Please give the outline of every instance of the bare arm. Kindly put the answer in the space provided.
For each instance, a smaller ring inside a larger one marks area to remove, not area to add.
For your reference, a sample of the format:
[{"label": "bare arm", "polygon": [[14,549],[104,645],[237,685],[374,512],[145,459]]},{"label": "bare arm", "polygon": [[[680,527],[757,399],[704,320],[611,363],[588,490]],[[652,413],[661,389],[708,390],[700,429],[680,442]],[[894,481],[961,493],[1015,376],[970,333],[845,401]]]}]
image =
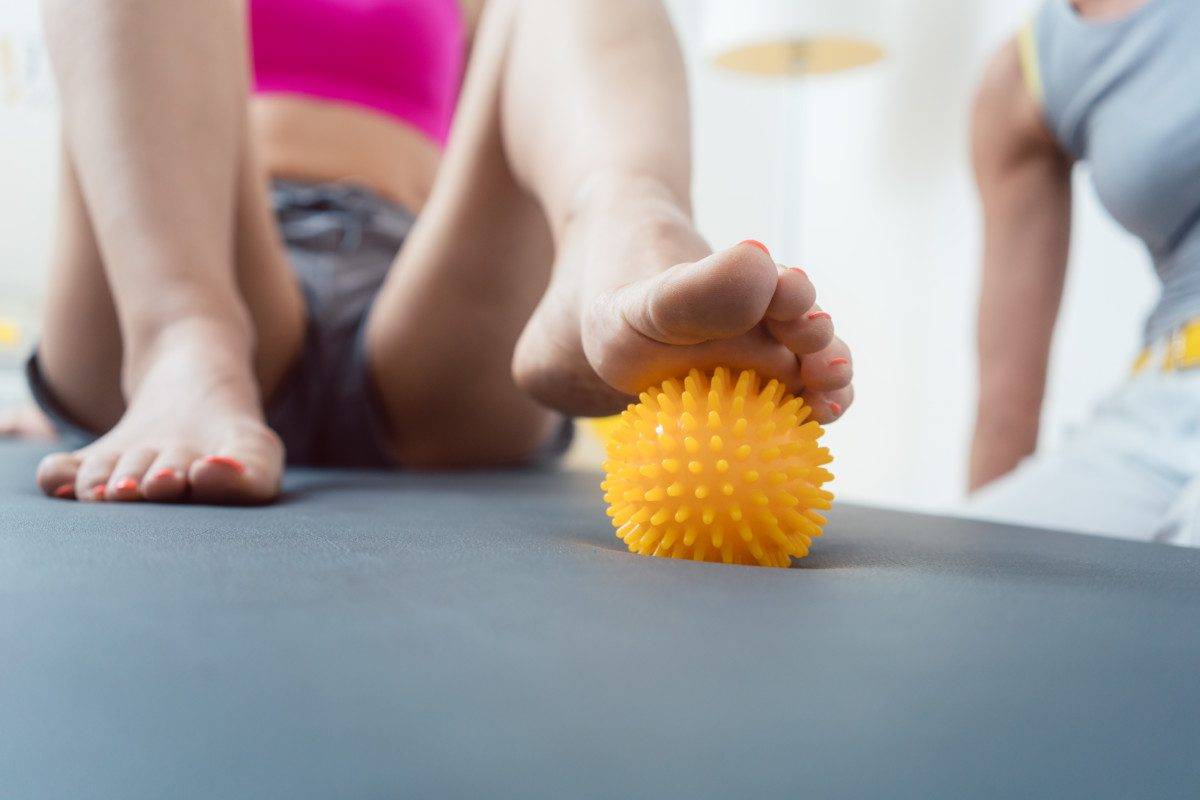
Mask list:
[{"label": "bare arm", "polygon": [[979,394],[970,462],[969,489],[974,490],[1012,470],[1036,445],[1052,333],[1060,305],[1066,269],[1070,227],[1070,159],[1061,151],[1042,121],[1039,106],[1023,82],[1016,43],[1011,41],[993,59],[978,91],[973,114],[972,159],[984,215],[983,277],[978,315]]}]

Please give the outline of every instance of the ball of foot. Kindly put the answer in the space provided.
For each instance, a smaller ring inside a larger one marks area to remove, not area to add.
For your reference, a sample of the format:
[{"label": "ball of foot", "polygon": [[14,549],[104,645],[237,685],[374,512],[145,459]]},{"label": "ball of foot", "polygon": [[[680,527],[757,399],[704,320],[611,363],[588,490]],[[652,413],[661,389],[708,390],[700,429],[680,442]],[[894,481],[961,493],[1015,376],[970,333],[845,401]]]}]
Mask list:
[{"label": "ball of foot", "polygon": [[722,367],[709,377],[694,369],[684,381],[672,379],[646,392],[623,412],[606,445],[604,492],[616,534],[637,554],[719,562],[781,567],[807,554],[812,540],[821,534],[825,519],[818,511],[829,508],[834,495],[821,487],[834,477],[823,467],[832,460],[827,448],[818,445],[823,428],[809,417],[811,409],[774,379],[763,387],[754,371],[743,371],[735,379]]}]

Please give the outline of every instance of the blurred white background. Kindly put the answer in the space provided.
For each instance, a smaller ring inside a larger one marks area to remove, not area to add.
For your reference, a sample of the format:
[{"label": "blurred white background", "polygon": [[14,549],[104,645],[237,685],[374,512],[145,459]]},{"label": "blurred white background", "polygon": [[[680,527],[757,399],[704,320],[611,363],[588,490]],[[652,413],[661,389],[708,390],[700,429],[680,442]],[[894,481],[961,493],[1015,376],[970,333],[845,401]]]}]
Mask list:
[{"label": "blurred white background", "polygon": [[[758,237],[778,252],[780,179],[792,181],[800,202],[793,223],[802,264],[818,284],[821,300],[855,353],[857,401],[845,420],[831,428],[827,440],[835,455],[836,490],[841,498],[933,510],[951,509],[961,498],[974,396],[973,318],[978,271],[979,221],[967,157],[969,104],[973,86],[989,54],[1016,28],[1031,4],[1009,0],[877,0],[879,29],[888,54],[882,62],[853,71],[789,82],[720,72],[706,60],[701,45],[705,4],[699,0],[668,0],[690,64],[695,125],[697,216],[714,247]],[[57,123],[44,62],[37,53],[36,0],[6,0],[0,7],[0,319],[19,324],[25,342],[0,348],[0,403],[20,395],[17,352],[27,344],[50,247],[54,200]],[[1156,294],[1146,255],[1101,212],[1082,172],[1076,175],[1076,221],[1067,296],[1055,346],[1042,441],[1050,445],[1122,379],[1138,345],[1141,319]],[[793,164],[795,175],[781,176],[784,162]],[[786,161],[778,156],[784,146],[794,148]]]}]

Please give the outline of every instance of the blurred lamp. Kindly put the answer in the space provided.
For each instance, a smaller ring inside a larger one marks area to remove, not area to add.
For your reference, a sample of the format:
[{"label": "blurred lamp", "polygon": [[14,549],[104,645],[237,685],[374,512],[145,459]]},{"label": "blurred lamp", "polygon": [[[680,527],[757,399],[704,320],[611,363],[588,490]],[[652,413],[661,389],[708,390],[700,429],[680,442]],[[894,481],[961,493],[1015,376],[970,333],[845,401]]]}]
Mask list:
[{"label": "blurred lamp", "polygon": [[883,32],[886,0],[707,0],[703,17],[701,35],[705,58],[720,69],[774,79],[780,86],[779,149],[771,181],[776,185],[773,212],[772,248],[785,263],[797,264],[801,257],[798,232],[801,218],[799,158],[802,152],[799,90],[800,77],[838,72],[876,62],[884,57]]},{"label": "blurred lamp", "polygon": [[884,56],[882,25],[884,0],[708,0],[703,21],[703,41],[706,54],[716,66],[737,72],[773,76],[831,73],[876,62]]},{"label": "blurred lamp", "polygon": [[15,321],[0,318],[0,349],[14,349],[21,343],[20,328]]}]

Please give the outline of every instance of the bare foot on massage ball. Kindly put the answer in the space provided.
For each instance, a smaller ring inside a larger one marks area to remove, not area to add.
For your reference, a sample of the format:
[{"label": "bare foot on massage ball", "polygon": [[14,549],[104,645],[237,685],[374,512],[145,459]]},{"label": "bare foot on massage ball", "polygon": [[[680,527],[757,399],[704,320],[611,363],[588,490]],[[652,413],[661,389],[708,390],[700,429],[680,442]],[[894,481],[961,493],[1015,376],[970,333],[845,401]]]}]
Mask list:
[{"label": "bare foot on massage ball", "polygon": [[283,446],[276,435],[264,424],[256,386],[247,368],[225,354],[230,351],[208,337],[181,335],[160,340],[139,379],[123,418],[107,434],[78,452],[49,454],[40,464],[37,475],[38,486],[48,495],[90,501],[183,501],[214,504],[266,503],[278,496],[284,460]]},{"label": "bare foot on massage ball", "polygon": [[[599,415],[618,411],[644,388],[693,369],[750,368],[779,380],[811,405],[818,420],[829,423],[842,415],[853,400],[851,353],[835,334],[832,317],[816,304],[816,290],[804,271],[777,266],[764,245],[749,240],[713,253],[666,191],[653,184],[617,181],[590,189],[561,237],[560,258],[579,262],[557,269],[562,278],[550,290],[522,335],[513,363],[517,382],[541,401],[572,414]],[[607,273],[625,277],[606,286],[586,284]]]}]

